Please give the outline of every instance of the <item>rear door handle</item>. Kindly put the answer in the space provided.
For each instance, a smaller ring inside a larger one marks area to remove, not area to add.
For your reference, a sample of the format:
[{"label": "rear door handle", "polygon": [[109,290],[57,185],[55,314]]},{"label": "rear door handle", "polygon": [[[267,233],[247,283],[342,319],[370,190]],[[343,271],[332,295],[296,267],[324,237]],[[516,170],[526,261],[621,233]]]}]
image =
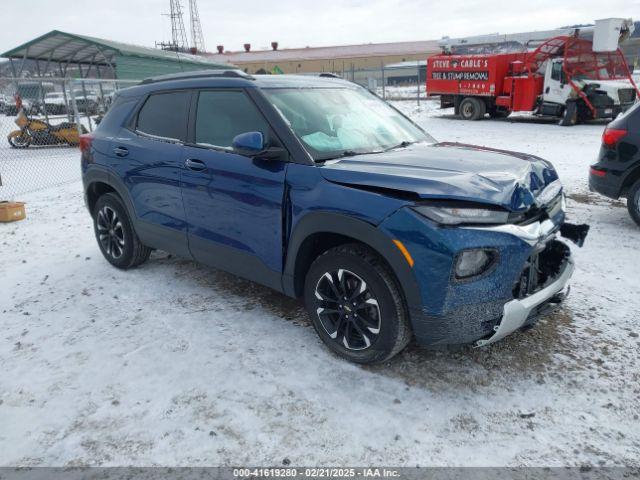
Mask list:
[{"label": "rear door handle", "polygon": [[207,168],[205,163],[199,160],[195,159],[187,159],[185,162],[185,167],[193,171],[202,171],[206,169]]},{"label": "rear door handle", "polygon": [[129,153],[128,149],[124,147],[115,147],[113,151],[117,157],[124,157],[128,155]]}]

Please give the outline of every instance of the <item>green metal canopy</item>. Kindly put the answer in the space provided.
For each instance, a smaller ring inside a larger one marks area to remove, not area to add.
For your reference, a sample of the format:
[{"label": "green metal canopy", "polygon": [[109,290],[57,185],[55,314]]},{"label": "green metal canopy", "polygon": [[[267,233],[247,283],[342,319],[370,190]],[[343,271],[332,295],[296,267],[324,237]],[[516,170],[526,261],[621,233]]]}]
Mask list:
[{"label": "green metal canopy", "polygon": [[93,66],[100,72],[100,67],[108,67],[110,76],[120,79],[140,79],[155,75],[194,70],[236,68],[230,64],[214,62],[204,57],[179,52],[163,50],[129,44],[54,30],[0,55],[13,60],[33,60],[46,62],[46,69],[52,63],[58,63],[65,73],[68,65],[86,66],[87,70]]}]

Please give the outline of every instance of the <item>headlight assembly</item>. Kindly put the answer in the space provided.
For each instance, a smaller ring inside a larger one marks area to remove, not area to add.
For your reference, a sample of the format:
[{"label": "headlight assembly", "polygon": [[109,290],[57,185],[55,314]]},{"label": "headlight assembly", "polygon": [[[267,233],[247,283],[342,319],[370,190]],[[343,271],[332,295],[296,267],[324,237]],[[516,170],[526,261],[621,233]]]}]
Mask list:
[{"label": "headlight assembly", "polygon": [[477,224],[504,224],[508,222],[510,213],[506,211],[493,210],[481,208],[449,207],[444,207],[423,205],[414,207],[415,211],[428,218],[442,225]]}]

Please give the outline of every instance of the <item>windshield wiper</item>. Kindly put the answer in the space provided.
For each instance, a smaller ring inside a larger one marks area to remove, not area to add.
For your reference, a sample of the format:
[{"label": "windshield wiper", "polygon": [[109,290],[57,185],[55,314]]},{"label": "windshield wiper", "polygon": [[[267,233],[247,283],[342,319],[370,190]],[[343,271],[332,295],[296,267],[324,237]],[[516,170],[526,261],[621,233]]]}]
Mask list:
[{"label": "windshield wiper", "polygon": [[366,155],[371,154],[382,153],[382,151],[359,152],[357,152],[353,150],[345,150],[343,151],[330,157],[318,159],[320,161],[334,160],[336,159],[348,157],[352,157],[360,155]]},{"label": "windshield wiper", "polygon": [[399,144],[385,149],[385,151],[388,151],[400,148],[405,148],[409,146],[414,143],[418,143],[416,142],[405,141],[407,140],[403,141]]}]

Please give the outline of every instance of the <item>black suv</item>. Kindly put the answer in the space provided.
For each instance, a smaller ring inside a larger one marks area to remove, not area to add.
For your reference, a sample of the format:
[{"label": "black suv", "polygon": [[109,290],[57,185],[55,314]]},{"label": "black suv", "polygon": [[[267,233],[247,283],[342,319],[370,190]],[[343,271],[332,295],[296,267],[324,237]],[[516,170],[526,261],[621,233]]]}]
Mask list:
[{"label": "black suv", "polygon": [[611,198],[616,199],[626,197],[629,212],[634,221],[640,226],[640,103],[636,103],[636,105],[607,125],[602,137],[602,144],[597,162],[591,166],[589,180],[590,189]]}]

